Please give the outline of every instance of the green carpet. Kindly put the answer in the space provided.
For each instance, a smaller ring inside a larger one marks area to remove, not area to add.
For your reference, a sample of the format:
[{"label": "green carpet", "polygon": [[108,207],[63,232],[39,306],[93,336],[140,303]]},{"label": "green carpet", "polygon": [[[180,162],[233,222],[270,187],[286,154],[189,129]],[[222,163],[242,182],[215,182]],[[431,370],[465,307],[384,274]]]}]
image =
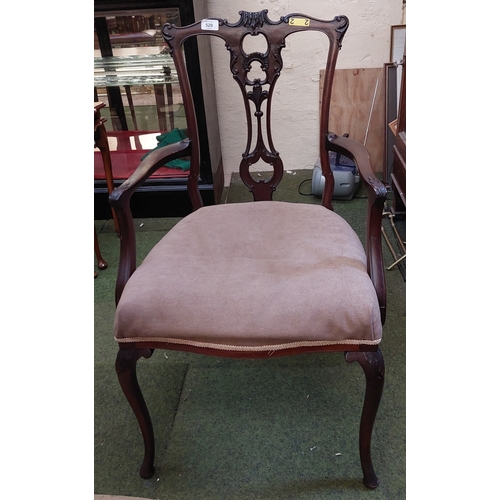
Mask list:
[{"label": "green carpet", "polygon": [[[313,354],[261,360],[236,360],[176,352],[156,351],[149,360],[141,359],[138,364],[138,376],[152,417],[156,435],[156,474],[148,480],[141,479],[138,472],[143,456],[142,438],[134,416],[120,389],[114,370],[117,347],[113,339],[114,289],[118,258],[118,241],[112,221],[95,221],[102,253],[109,266],[95,280],[95,493],[134,496],[163,500],[198,499],[400,499],[406,497],[405,478],[405,282],[398,268],[387,272],[388,311],[381,348],[386,362],[386,382],[372,441],[372,459],[381,484],[375,491],[369,491],[363,485],[358,449],[358,427],[364,392],[364,375],[358,363],[346,364],[342,354]],[[310,190],[311,170],[300,170],[285,174],[274,198],[293,202],[320,203],[318,198],[298,194]],[[139,263],[151,248],[179,219],[145,219],[136,221]],[[334,203],[335,210],[351,224],[364,242],[365,192],[361,189],[354,200]],[[244,185],[233,177],[230,188],[225,190],[223,198],[228,203],[250,200],[251,196]],[[386,267],[394,261],[384,244]],[[391,235],[389,221],[383,221],[387,234]]]}]

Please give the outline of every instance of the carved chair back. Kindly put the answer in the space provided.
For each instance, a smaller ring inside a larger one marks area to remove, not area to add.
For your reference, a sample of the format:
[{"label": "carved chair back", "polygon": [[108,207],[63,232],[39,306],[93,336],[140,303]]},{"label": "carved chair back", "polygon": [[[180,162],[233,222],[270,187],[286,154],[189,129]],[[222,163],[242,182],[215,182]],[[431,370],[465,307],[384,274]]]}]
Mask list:
[{"label": "carved chair back", "polygon": [[[168,23],[163,26],[162,33],[170,49],[178,75],[186,114],[189,138],[192,142],[191,168],[188,186],[194,210],[200,207],[201,201],[195,190],[199,178],[200,151],[195,110],[182,45],[188,38],[204,35],[216,36],[223,39],[230,54],[230,70],[242,93],[247,125],[247,139],[239,169],[241,179],[252,193],[255,201],[270,200],[283,175],[283,163],[273,141],[271,127],[271,107],[273,92],[283,67],[282,50],[285,46],[285,40],[290,34],[301,31],[318,31],[327,35],[329,42],[329,50],[326,63],[320,120],[320,157],[325,183],[322,204],[332,210],[331,203],[334,179],[329,164],[328,152],[325,146],[328,134],[328,121],[335,65],[342,40],[349,23],[345,16],[338,16],[330,21],[319,20],[300,14],[291,14],[272,22],[267,15],[267,9],[260,12],[239,11],[240,19],[235,23],[230,23],[226,20],[217,18],[207,19],[187,27],[177,27]],[[262,160],[273,168],[271,178],[267,180],[254,180],[249,168]],[[244,49],[244,42],[247,36],[253,37],[263,35],[267,44],[266,51],[247,53]],[[250,78],[252,64],[259,64],[264,78]]]}]

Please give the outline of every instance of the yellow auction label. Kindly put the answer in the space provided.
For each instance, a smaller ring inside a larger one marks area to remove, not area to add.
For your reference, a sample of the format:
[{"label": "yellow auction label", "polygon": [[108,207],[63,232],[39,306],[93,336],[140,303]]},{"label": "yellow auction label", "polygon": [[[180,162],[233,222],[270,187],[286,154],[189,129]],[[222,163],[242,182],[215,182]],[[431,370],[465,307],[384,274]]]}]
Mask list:
[{"label": "yellow auction label", "polygon": [[289,25],[300,26],[309,26],[310,24],[310,19],[306,18],[300,18],[290,17],[288,23]]}]

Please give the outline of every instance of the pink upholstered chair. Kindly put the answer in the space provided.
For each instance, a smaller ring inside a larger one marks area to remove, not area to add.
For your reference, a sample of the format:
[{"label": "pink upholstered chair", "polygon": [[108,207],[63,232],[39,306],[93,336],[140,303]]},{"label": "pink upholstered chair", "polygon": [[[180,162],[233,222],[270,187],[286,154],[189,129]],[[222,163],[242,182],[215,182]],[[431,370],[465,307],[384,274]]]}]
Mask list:
[{"label": "pink upholstered chair", "polygon": [[[139,473],[145,479],[154,473],[154,438],[151,420],[136,378],[136,361],[142,357],[149,358],[155,349],[174,349],[218,356],[264,358],[310,352],[344,352],[347,362],[357,361],[363,368],[366,378],[366,390],[360,425],[359,442],[363,481],[369,489],[379,484],[371,462],[371,435],[383,387],[384,363],[379,347],[385,315],[385,287],[381,242],[381,225],[386,189],[373,173],[367,151],[361,143],[328,133],[328,119],[335,64],[349,20],[343,15],[329,21],[319,20],[300,14],[291,14],[273,22],[263,10],[257,13],[240,12],[240,20],[234,24],[222,19],[212,19],[211,31],[199,22],[185,27],[163,26],[162,33],[170,48],[180,81],[188,125],[188,139],[154,151],[142,161],[133,175],[111,194],[110,201],[118,216],[121,230],[121,253],[116,289],[116,311],[114,334],[119,346],[116,368],[121,386],[137,417],[145,444],[145,456]],[[272,201],[272,195],[283,174],[283,163],[272,141],[270,114],[273,91],[283,65],[281,54],[287,36],[295,32],[315,30],[325,34],[330,44],[323,89],[319,142],[321,163],[325,186],[321,205]],[[253,202],[203,206],[197,186],[200,166],[199,143],[194,106],[182,49],[183,42],[190,37],[208,35],[223,38],[229,51],[230,70],[242,92],[246,113],[248,142],[240,165],[241,178],[253,195]],[[136,267],[134,226],[129,204],[130,197],[146,178],[167,161],[189,155],[191,160],[188,188],[194,211],[178,223],[151,251],[140,266]],[[366,250],[349,224],[333,211],[331,203],[334,181],[328,158],[329,151],[340,152],[356,163],[368,193],[367,211]],[[268,45],[266,52],[245,53],[242,41],[248,35],[264,35]],[[248,168],[260,160],[274,167],[272,177],[266,181],[254,180]],[[260,64],[264,78],[248,80],[251,64]],[[266,121],[265,134],[262,125],[263,116]]]}]

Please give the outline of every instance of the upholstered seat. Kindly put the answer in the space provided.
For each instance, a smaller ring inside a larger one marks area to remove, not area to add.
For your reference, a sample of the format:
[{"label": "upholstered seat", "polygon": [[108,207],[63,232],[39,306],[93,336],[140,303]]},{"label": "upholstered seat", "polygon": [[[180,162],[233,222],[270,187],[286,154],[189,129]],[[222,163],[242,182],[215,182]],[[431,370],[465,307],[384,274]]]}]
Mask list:
[{"label": "upholstered seat", "polygon": [[179,222],[152,250],[127,283],[117,308],[115,323],[115,336],[119,342],[152,340],[232,350],[274,350],[296,346],[328,345],[337,343],[358,344],[379,344],[382,334],[379,306],[373,285],[366,271],[366,256],[358,237],[349,225],[338,215],[322,206],[280,202],[265,201],[203,207]]},{"label": "upholstered seat", "polygon": [[[386,189],[373,173],[367,149],[357,141],[329,133],[328,124],[335,63],[349,20],[341,15],[328,22],[293,13],[274,22],[264,12],[240,12],[240,21],[231,23],[224,19],[213,19],[183,27],[163,25],[162,32],[176,66],[187,119],[188,139],[155,150],[142,160],[136,171],[111,194],[110,202],[120,219],[120,259],[116,287],[116,309],[114,335],[119,345],[116,368],[121,387],[136,415],[144,438],[145,452],[140,474],[144,479],[153,476],[155,446],[152,422],[137,380],[136,363],[142,357],[149,358],[155,349],[179,350],[218,356],[257,358],[313,352],[342,352],[348,362],[358,361],[366,375],[366,392],[359,430],[360,455],[364,485],[374,489],[379,483],[371,462],[371,435],[383,387],[384,363],[379,346],[385,314],[385,283],[381,245],[381,225]],[[270,115],[272,94],[283,65],[281,54],[287,36],[300,31],[319,31],[328,37],[330,47],[325,69],[319,126],[319,153],[325,184],[321,204],[272,201],[273,194],[284,173],[283,161],[272,140]],[[240,177],[254,197],[252,202],[203,206],[199,188],[201,148],[194,103],[183,48],[184,40],[209,35],[222,38],[229,53],[230,72],[242,91],[247,125],[247,142],[239,168]],[[141,185],[169,160],[190,157],[190,169],[186,187],[194,210],[171,229],[137,267],[135,237],[130,198]],[[347,222],[332,210],[334,180],[329,161],[329,152],[341,153],[354,161],[367,192],[366,251],[357,235]],[[263,52],[245,52],[245,38],[263,35],[267,45]],[[274,170],[268,179],[255,179],[250,172],[262,162]],[[261,66],[261,78],[249,78],[252,64]]]}]

